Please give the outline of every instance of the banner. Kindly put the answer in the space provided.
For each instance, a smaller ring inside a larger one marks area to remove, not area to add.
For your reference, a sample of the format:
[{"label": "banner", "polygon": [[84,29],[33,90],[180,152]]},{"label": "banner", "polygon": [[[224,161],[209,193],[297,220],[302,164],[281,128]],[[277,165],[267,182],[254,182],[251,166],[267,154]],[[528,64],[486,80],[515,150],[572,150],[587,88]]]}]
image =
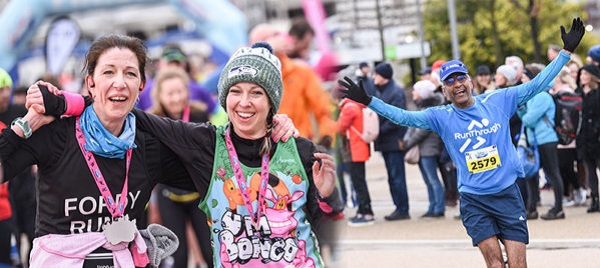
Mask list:
[{"label": "banner", "polygon": [[49,27],[46,37],[46,45],[45,49],[47,72],[57,77],[61,72],[64,65],[70,56],[80,38],[80,28],[73,20],[66,16],[61,16],[52,21]]},{"label": "banner", "polygon": [[72,12],[89,11],[104,9],[110,9],[133,4],[142,4],[169,3],[188,19],[194,22],[196,31],[225,53],[232,54],[239,46],[247,45],[247,24],[245,14],[228,0],[94,0],[10,0],[0,14],[0,36],[4,36],[0,40],[0,67],[12,73],[19,57],[28,50],[29,42],[46,17]]}]

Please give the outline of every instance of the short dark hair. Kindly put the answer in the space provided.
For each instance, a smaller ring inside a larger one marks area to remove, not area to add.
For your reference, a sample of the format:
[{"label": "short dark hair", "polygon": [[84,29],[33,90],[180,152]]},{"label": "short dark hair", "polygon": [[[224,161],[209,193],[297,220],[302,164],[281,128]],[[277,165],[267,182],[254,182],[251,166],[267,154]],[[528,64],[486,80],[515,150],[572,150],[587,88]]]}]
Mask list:
[{"label": "short dark hair", "polygon": [[13,95],[26,95],[27,93],[28,87],[26,86],[19,86],[15,88],[13,92]]},{"label": "short dark hair", "polygon": [[304,17],[297,17],[293,19],[292,20],[291,26],[288,32],[289,36],[294,36],[299,38],[303,38],[306,34],[310,34],[309,33],[314,35],[314,31],[310,24],[308,22]]},{"label": "short dark hair", "polygon": [[146,63],[148,58],[147,54],[147,50],[143,41],[139,38],[115,34],[110,34],[99,38],[94,41],[85,57],[84,74],[93,76],[95,68],[98,62],[99,57],[107,50],[113,48],[125,48],[131,50],[136,56],[138,60],[140,74],[142,83],[145,83],[146,79],[145,71]]}]

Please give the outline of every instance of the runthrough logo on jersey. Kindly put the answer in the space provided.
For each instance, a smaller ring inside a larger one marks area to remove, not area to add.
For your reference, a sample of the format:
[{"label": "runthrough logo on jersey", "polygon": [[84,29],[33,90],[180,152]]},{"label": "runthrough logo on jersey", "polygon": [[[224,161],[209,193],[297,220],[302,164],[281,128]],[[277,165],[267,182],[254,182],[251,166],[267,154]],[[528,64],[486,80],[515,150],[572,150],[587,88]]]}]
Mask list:
[{"label": "runthrough logo on jersey", "polygon": [[457,140],[461,140],[466,139],[460,149],[460,152],[463,152],[472,145],[472,149],[477,149],[484,144],[487,140],[483,136],[497,133],[501,127],[500,123],[496,123],[490,126],[490,121],[486,118],[482,118],[481,122],[474,120],[472,120],[467,129],[467,132],[461,133],[455,133],[453,137]]}]

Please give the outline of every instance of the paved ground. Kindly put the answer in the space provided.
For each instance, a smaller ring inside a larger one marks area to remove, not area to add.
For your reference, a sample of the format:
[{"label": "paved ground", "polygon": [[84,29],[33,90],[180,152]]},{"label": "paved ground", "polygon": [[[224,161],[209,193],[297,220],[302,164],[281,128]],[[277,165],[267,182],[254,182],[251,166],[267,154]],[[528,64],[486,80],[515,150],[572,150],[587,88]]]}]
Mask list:
[{"label": "paved ground", "polygon": [[[345,219],[334,223],[339,235],[334,247],[324,247],[323,254],[331,267],[485,267],[485,263],[477,248],[473,247],[460,220],[456,220],[452,217],[459,208],[447,207],[446,218],[426,220],[420,218],[426,211],[428,205],[426,188],[417,166],[407,164],[407,181],[409,192],[411,219],[406,221],[387,222],[382,218],[394,209],[389,192],[384,163],[379,153],[375,153],[371,160],[367,161],[367,178],[376,220],[375,225],[362,227],[348,227]],[[529,221],[530,241],[527,252],[528,267],[575,267],[579,268],[590,267],[600,267],[600,213],[586,214],[586,206],[565,208],[566,219],[554,221],[533,220]],[[548,210],[553,201],[553,196],[550,191],[542,191],[542,207],[537,208],[541,215]],[[347,219],[355,214],[355,209],[349,208],[345,211]]]}]

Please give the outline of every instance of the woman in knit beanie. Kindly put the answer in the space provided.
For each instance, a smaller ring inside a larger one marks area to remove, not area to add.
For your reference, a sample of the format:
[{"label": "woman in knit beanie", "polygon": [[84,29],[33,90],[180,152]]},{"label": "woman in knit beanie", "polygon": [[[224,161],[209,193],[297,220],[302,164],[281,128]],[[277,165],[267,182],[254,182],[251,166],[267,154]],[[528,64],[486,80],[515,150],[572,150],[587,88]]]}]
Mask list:
[{"label": "woman in knit beanie", "polygon": [[495,83],[497,88],[503,88],[507,87],[512,86],[517,75],[517,71],[512,66],[506,65],[500,65],[496,70],[496,72],[494,78]]},{"label": "woman in knit beanie", "polygon": [[[215,255],[215,266],[237,265],[255,267],[271,262],[298,267],[324,267],[313,228],[325,213],[332,212],[326,201],[337,199],[337,194],[333,193],[336,175],[333,156],[316,152],[314,144],[306,138],[291,139],[285,142],[272,143],[269,137],[273,123],[272,118],[278,110],[282,95],[281,64],[268,44],[260,42],[249,48],[240,48],[225,65],[218,84],[220,102],[229,116],[230,124],[218,128],[213,179],[201,207],[216,224],[212,225],[214,252],[222,252]],[[241,244],[253,247],[247,252],[277,252],[282,249],[287,254],[243,254],[237,251]]]},{"label": "woman in knit beanie", "polygon": [[[536,202],[537,204],[539,193],[539,176],[537,173],[533,176],[525,178],[525,185],[520,185],[524,193],[523,197],[526,204],[527,215],[527,219],[531,220],[535,219],[539,216],[542,220],[551,220],[564,219],[565,215],[562,199],[564,191],[564,179],[560,170],[557,148],[558,142],[558,137],[553,125],[548,123],[548,121],[554,122],[554,118],[556,111],[555,104],[552,95],[540,93],[536,95],[516,112],[522,121],[527,142],[530,145],[537,144],[540,162],[548,183],[552,185],[552,191],[554,195],[554,203],[551,209],[541,215],[537,212]],[[542,63],[530,63],[525,66],[521,79],[522,83],[528,82],[535,78],[545,67]],[[545,90],[550,90],[551,87],[546,87]]]},{"label": "woman in knit beanie", "polygon": [[[405,150],[407,150],[414,146],[419,146],[420,158],[418,163],[420,171],[427,188],[429,204],[427,211],[421,218],[431,218],[440,219],[444,218],[445,210],[445,188],[437,173],[438,169],[438,159],[443,150],[443,142],[438,134],[430,130],[410,127],[403,138]],[[414,84],[412,96],[418,111],[424,110],[430,107],[441,105],[445,101],[444,96],[440,93],[435,92],[436,87],[430,80],[422,80]]]}]

